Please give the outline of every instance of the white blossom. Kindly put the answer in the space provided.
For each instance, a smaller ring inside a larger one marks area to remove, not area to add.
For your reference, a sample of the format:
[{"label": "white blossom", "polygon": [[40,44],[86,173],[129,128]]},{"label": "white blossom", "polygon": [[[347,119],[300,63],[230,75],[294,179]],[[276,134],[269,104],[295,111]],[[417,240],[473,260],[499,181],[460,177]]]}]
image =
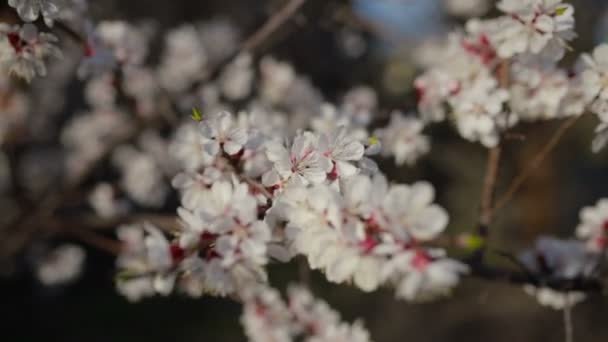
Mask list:
[{"label": "white blossom", "polygon": [[553,52],[556,59],[560,59],[568,42],[576,36],[573,30],[574,24],[574,10],[572,6],[559,0],[501,0],[496,6],[507,15],[497,19],[495,28],[490,36],[497,48],[497,53],[505,59],[521,53],[530,52],[536,54],[540,53],[543,49],[548,49]]},{"label": "white blossom", "polygon": [[412,166],[420,157],[428,152],[430,148],[429,139],[427,136],[422,134],[424,127],[424,123],[416,117],[406,116],[399,112],[395,112],[391,114],[391,119],[386,127],[375,132],[374,136],[378,138],[381,142],[383,156],[394,156],[396,165],[402,165],[405,163]]},{"label": "white blossom", "polygon": [[21,27],[17,26],[9,26],[5,24],[0,24],[0,66],[6,69],[10,73],[23,78],[29,82],[35,75],[45,76],[47,72],[45,61],[46,57],[57,57],[61,56],[60,50],[56,47],[57,39],[53,34],[42,32],[39,33],[36,27],[32,24],[25,24]]},{"label": "white blossom", "polygon": [[580,212],[580,222],[576,229],[576,233],[578,237],[587,241],[588,248],[592,251],[601,252],[606,246],[608,242],[606,234],[608,233],[608,199],[600,199],[595,206],[584,207]]},{"label": "white blossom", "polygon": [[43,258],[36,266],[36,274],[41,283],[48,286],[59,285],[73,281],[81,274],[86,255],[84,250],[78,246],[69,244],[60,246],[54,249]]},{"label": "white blossom", "polygon": [[253,342],[272,341],[293,341],[300,340],[310,342],[367,342],[371,340],[369,334],[364,328],[360,321],[350,324],[341,321],[339,314],[330,308],[328,304],[320,300],[315,299],[309,291],[301,287],[291,286],[288,290],[288,295],[287,303],[283,302],[276,290],[265,288],[259,288],[250,291],[246,298],[243,315],[241,321],[244,326],[247,337]]},{"label": "white blossom", "polygon": [[207,140],[204,144],[205,152],[212,156],[216,156],[222,150],[229,155],[234,155],[240,152],[247,142],[247,132],[243,129],[237,126],[232,115],[227,112],[222,112],[213,116],[212,116],[201,123],[201,128],[202,136]]},{"label": "white blossom", "polygon": [[53,26],[53,21],[59,17],[60,13],[64,6],[64,0],[8,0],[8,4],[16,9],[19,15],[24,21],[31,22],[35,21],[41,14],[45,22],[48,26]]},{"label": "white blossom", "polygon": [[267,157],[273,164],[273,169],[262,176],[264,185],[269,187],[273,186],[280,187],[286,184],[301,184],[305,185],[313,183],[321,183],[327,178],[327,174],[332,170],[332,164],[330,159],[322,154],[318,149],[317,142],[317,138],[311,132],[304,132],[295,137],[289,149],[282,144],[274,141],[271,141],[266,144],[266,153]]}]

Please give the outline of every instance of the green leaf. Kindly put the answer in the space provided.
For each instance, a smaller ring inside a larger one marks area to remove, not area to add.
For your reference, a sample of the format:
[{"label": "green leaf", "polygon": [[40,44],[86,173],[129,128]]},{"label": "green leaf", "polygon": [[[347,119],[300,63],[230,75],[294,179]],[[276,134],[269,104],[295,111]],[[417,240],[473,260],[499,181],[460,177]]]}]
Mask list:
[{"label": "green leaf", "polygon": [[137,276],[137,274],[132,271],[126,270],[124,270],[117,273],[116,272],[115,278],[115,282],[120,283],[127,281]]},{"label": "green leaf", "polygon": [[482,236],[475,234],[467,234],[460,237],[460,244],[467,250],[471,251],[475,251],[478,250],[484,246],[485,246],[486,241],[485,240]]},{"label": "green leaf", "polygon": [[380,140],[376,137],[370,137],[368,140],[370,145],[374,145],[378,143],[379,141]]},{"label": "green leaf", "polygon": [[556,9],[555,14],[558,16],[563,15],[568,9],[568,7],[566,6],[564,7],[563,7]]},{"label": "green leaf", "polygon": [[193,120],[199,122],[203,120],[203,116],[200,112],[198,108],[194,107],[193,107],[191,116]]}]

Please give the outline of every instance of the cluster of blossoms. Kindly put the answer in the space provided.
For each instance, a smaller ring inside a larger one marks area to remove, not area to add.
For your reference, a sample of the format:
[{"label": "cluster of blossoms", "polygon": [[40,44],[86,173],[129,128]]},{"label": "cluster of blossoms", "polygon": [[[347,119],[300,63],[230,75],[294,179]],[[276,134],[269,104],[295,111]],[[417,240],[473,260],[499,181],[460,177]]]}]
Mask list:
[{"label": "cluster of blossoms", "polygon": [[372,177],[364,175],[356,175],[344,181],[339,191],[324,185],[317,185],[308,188],[290,187],[279,197],[271,211],[274,221],[284,222],[284,232],[287,242],[287,255],[299,253],[306,256],[311,268],[324,270],[328,280],[339,283],[348,281],[365,291],[373,291],[383,283],[395,284],[398,297],[410,300],[421,300],[447,293],[458,281],[459,275],[466,272],[466,266],[453,260],[446,258],[442,250],[426,248],[423,243],[433,240],[442,232],[448,221],[447,215],[442,208],[432,203],[434,194],[431,184],[420,182],[413,185],[389,185],[383,175],[378,174]]},{"label": "cluster of blossoms", "polygon": [[6,24],[0,24],[0,68],[4,69],[29,81],[37,74],[44,76],[47,72],[44,60],[48,57],[52,56],[57,57],[61,55],[60,51],[56,46],[57,39],[54,35],[49,33],[39,32],[33,24],[25,24],[22,26],[10,26]]},{"label": "cluster of blossoms", "polygon": [[[150,65],[149,47],[156,34],[154,26],[113,21],[76,23],[85,28],[84,59],[73,71],[84,80],[85,109],[68,119],[59,133],[66,179],[79,179],[100,159],[108,159],[110,179],[92,185],[87,204],[100,218],[119,219],[138,208],[165,209],[177,212],[177,228],[149,223],[122,225],[116,230],[121,247],[117,260],[117,290],[133,302],[152,295],[180,292],[196,298],[206,294],[236,298],[244,303],[243,323],[251,341],[369,341],[369,336],[359,323],[346,324],[324,303],[316,300],[303,288],[291,288],[286,303],[268,285],[267,265],[301,257],[333,283],[349,283],[368,293],[382,286],[393,287],[398,298],[419,302],[448,294],[474,266],[449,257],[438,241],[449,223],[447,211],[436,203],[435,188],[425,180],[407,184],[391,184],[373,159],[379,155],[393,159],[396,165],[412,165],[431,150],[431,139],[423,133],[427,124],[449,120],[463,138],[489,148],[499,145],[503,132],[522,121],[548,120],[581,115],[588,109],[601,119],[592,148],[598,151],[608,140],[608,45],[600,45],[571,71],[557,66],[574,34],[573,7],[558,0],[500,0],[497,6],[503,15],[489,20],[470,19],[463,30],[449,35],[435,53],[443,58],[434,60],[415,81],[418,113],[392,112],[386,127],[377,126],[378,98],[373,90],[362,85],[346,92],[340,104],[327,103],[319,91],[287,62],[238,52],[239,32],[225,20],[183,25],[167,32],[157,65]],[[560,292],[550,286],[553,282],[593,277],[608,245],[608,202],[601,200],[596,207],[582,209],[577,241],[540,238],[534,248],[521,254],[518,261],[533,281],[525,288],[543,304],[562,309],[586,298],[580,291]],[[56,37],[28,23],[18,26],[0,25],[0,68],[28,80],[47,73],[45,58],[59,55]],[[69,246],[50,253],[47,262],[37,264],[37,272],[43,283],[53,284],[76,278],[84,258],[82,251]],[[57,20],[73,20],[78,7],[62,10],[63,0],[8,0],[25,23],[41,17],[49,27]],[[0,79],[0,91],[10,95],[0,105],[9,114],[0,124],[0,142],[24,115],[28,101],[4,79]],[[455,1],[446,1],[457,16],[486,1],[475,0],[458,9]],[[193,120],[183,121],[173,113],[193,109]],[[172,188],[177,191],[179,204],[168,209]],[[45,170],[38,158],[30,157],[34,171]]]},{"label": "cluster of blossoms", "polygon": [[[429,298],[449,292],[467,268],[462,263],[446,258],[443,250],[426,247],[425,243],[433,240],[446,228],[448,217],[444,209],[433,203],[434,191],[430,183],[422,182],[411,185],[390,185],[371,160],[363,156],[378,149],[378,142],[370,143],[363,131],[350,125],[334,128],[328,133],[301,131],[283,141],[272,135],[280,126],[270,129],[266,126],[275,121],[260,114],[241,113],[236,117],[226,111],[208,115],[185,135],[173,143],[172,150],[184,160],[184,170],[174,177],[172,185],[180,191],[182,206],[177,210],[182,224],[173,241],[167,241],[161,233],[150,234],[151,228],[146,228],[150,237],[165,241],[135,249],[147,252],[137,255],[162,255],[163,263],[151,260],[145,264],[152,267],[133,272],[128,263],[118,265],[128,273],[147,274],[153,269],[156,277],[171,274],[171,284],[177,276],[190,294],[199,295],[205,292],[222,295],[240,293],[246,284],[263,282],[267,279],[264,267],[269,259],[285,262],[299,253],[307,258],[311,267],[323,270],[329,280],[337,283],[352,282],[365,291],[372,291],[384,283],[395,284],[399,297],[412,300]],[[166,287],[164,282],[155,282],[161,294]],[[321,125],[323,115],[315,122],[318,129],[329,129]],[[143,236],[135,245],[143,246]],[[152,245],[160,250],[149,251]],[[141,277],[135,276],[137,282],[142,282]]]},{"label": "cluster of blossoms", "polygon": [[582,114],[588,101],[586,94],[588,87],[581,78],[557,67],[558,62],[564,54],[568,42],[575,37],[572,6],[557,0],[501,0],[496,7],[506,15],[487,20],[471,19],[466,23],[464,31],[451,34],[443,45],[437,48],[437,55],[445,56],[430,65],[428,70],[414,81],[418,96],[418,107],[423,121],[441,121],[447,118],[453,121],[460,135],[467,140],[479,142],[488,147],[497,145],[503,132],[518,122],[553,119]]},{"label": "cluster of blossoms", "polygon": [[242,320],[246,334],[251,342],[279,341],[284,342],[295,341],[318,342],[370,342],[370,336],[359,321],[349,324],[341,321],[338,313],[333,311],[325,302],[315,299],[306,288],[292,286],[288,290],[286,303],[282,300],[279,293],[275,290],[264,287],[253,289],[246,295]]}]

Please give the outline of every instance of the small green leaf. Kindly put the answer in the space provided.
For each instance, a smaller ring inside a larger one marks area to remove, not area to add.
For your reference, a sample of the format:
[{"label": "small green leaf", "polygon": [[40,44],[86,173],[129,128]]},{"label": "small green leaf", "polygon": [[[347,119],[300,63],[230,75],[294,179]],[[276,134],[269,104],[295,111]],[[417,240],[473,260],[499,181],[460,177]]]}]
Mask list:
[{"label": "small green leaf", "polygon": [[568,9],[568,7],[566,6],[564,7],[563,7],[556,9],[555,14],[558,16],[563,15]]},{"label": "small green leaf", "polygon": [[464,234],[466,235],[462,235],[459,239],[459,244],[465,249],[470,251],[474,251],[478,250],[484,246],[486,242],[484,238],[482,236],[475,234]]},{"label": "small green leaf", "polygon": [[193,107],[191,116],[193,120],[199,122],[203,120],[203,116],[200,112],[198,108],[194,107]]},{"label": "small green leaf", "polygon": [[137,276],[137,274],[132,271],[126,270],[125,270],[118,272],[115,276],[115,280],[117,283],[121,283],[125,281],[129,280]]},{"label": "small green leaf", "polygon": [[379,141],[380,140],[376,137],[370,137],[368,140],[370,145],[374,145],[378,143]]}]

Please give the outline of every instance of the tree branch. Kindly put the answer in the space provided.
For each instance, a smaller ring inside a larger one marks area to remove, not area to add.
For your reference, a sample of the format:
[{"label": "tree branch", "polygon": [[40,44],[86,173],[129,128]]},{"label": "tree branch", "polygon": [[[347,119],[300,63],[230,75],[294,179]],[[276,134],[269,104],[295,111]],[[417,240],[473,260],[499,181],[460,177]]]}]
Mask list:
[{"label": "tree branch", "polygon": [[565,120],[554,133],[549,140],[543,147],[531,162],[529,166],[515,178],[508,188],[508,190],[497,200],[495,205],[492,209],[494,212],[503,208],[513,197],[525,182],[541,164],[557,145],[568,129],[574,125],[581,115],[578,115]]}]

